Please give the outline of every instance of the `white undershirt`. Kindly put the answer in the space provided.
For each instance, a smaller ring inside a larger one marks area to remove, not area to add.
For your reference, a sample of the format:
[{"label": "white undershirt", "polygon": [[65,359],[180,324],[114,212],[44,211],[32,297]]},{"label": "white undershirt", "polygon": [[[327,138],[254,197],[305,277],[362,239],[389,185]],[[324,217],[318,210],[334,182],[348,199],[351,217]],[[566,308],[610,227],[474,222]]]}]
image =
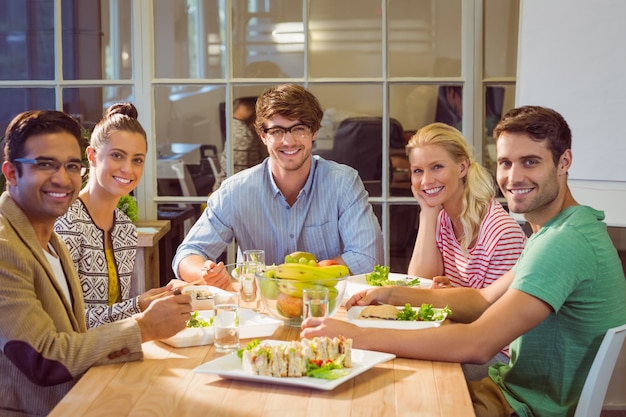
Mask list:
[{"label": "white undershirt", "polygon": [[70,293],[65,274],[61,265],[60,258],[56,254],[53,247],[49,243],[48,248],[52,253],[47,252],[49,251],[44,251],[54,273],[54,277],[57,283],[60,287],[69,305],[71,305]]}]

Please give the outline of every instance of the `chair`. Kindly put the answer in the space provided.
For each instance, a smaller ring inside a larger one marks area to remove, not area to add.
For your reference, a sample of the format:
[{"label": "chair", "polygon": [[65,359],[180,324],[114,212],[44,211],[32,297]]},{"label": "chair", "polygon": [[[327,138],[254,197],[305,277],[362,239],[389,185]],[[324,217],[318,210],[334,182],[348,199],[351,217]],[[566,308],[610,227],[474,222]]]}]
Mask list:
[{"label": "chair", "polygon": [[587,377],[581,393],[574,417],[599,417],[610,380],[620,352],[625,340],[626,332],[626,324],[614,328],[608,329],[598,350]]},{"label": "chair", "polygon": [[[333,145],[329,158],[337,162],[351,166],[357,170],[369,194],[373,196],[380,196],[382,188],[382,142],[383,121],[382,117],[350,117],[341,122],[334,134]],[[403,128],[399,122],[392,118],[390,121],[389,142],[391,148],[404,148]],[[390,169],[390,178],[392,173]]]}]

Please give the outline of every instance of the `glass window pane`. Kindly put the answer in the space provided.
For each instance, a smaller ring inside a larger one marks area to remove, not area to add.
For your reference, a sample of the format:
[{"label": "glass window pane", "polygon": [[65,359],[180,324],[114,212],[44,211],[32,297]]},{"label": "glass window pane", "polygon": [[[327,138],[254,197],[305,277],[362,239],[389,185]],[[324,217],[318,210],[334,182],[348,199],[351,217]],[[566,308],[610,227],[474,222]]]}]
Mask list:
[{"label": "glass window pane", "polygon": [[406,132],[411,133],[428,124],[435,122],[440,122],[448,124],[462,131],[462,118],[463,112],[462,103],[463,87],[459,85],[435,84],[395,84],[390,86],[390,112],[391,116],[400,120]]},{"label": "glass window pane", "polygon": [[517,59],[518,30],[519,14],[519,0],[485,0],[485,13],[484,20],[485,24],[484,35],[484,75],[486,78],[507,76],[514,77],[516,73]]},{"label": "glass window pane", "polygon": [[349,7],[338,7],[337,0],[316,0],[309,3],[309,24],[308,22],[310,73],[311,77],[381,77],[383,64],[382,57],[382,25],[381,2],[377,0],[362,0]]},{"label": "glass window pane", "polygon": [[[92,129],[97,122],[102,118],[105,110],[113,104],[120,102],[134,102],[133,92],[131,86],[109,86],[106,87],[66,88],[62,90],[63,98],[63,111],[73,115],[79,120],[85,128]],[[138,111],[141,116],[142,112],[139,107]]]},{"label": "glass window pane", "polygon": [[[226,138],[226,132],[222,132],[225,140],[224,147],[230,147],[233,170],[229,170],[229,162],[225,160],[226,154],[220,159],[220,168],[224,170],[224,173],[229,172],[235,173],[259,163],[268,155],[267,147],[258,136],[254,127],[256,100],[269,85],[242,85],[244,86],[233,86],[233,103],[229,110],[230,136]],[[225,115],[222,123],[226,124]]]},{"label": "glass window pane", "polygon": [[515,106],[515,85],[491,85],[485,88],[485,113],[484,118],[485,122],[483,144],[483,165],[495,175],[496,171],[496,148],[495,141],[492,136],[493,130],[503,115]]},{"label": "glass window pane", "polygon": [[388,45],[389,75],[394,77],[461,76],[461,2],[456,0],[439,0],[435,2],[430,0],[395,0],[388,3]]},{"label": "glass window pane", "polygon": [[302,2],[290,0],[274,0],[265,2],[255,1],[233,2],[233,22],[232,35],[233,43],[232,54],[233,62],[232,73],[235,78],[273,78],[304,77],[304,35],[302,19]]},{"label": "glass window pane", "polygon": [[220,103],[225,102],[225,87],[220,85],[186,86],[182,84],[172,86],[155,86],[155,131],[157,151],[157,180],[158,196],[207,196],[212,190],[216,174],[205,156],[209,149],[221,152],[222,142],[220,130]]},{"label": "glass window pane", "polygon": [[4,136],[6,129],[11,120],[18,114],[24,111],[30,110],[47,109],[55,109],[55,90],[52,88],[0,88],[0,136]]},{"label": "glass window pane", "polygon": [[[325,158],[349,165],[358,170],[371,196],[380,196],[382,191],[382,150],[389,139],[383,141],[382,104],[382,87],[378,84],[315,84],[310,86],[311,91],[317,96],[324,110],[322,126],[318,132],[313,152]],[[402,131],[399,127],[395,131]]]},{"label": "glass window pane", "polygon": [[[0,3],[0,80],[50,80],[55,78],[54,39],[54,3],[49,1],[28,2],[23,0],[5,0]],[[0,107],[5,108],[0,102]]]},{"label": "glass window pane", "polygon": [[419,207],[416,203],[409,205],[390,205],[390,227],[389,250],[391,272],[406,273],[407,271],[415,243],[419,219]]},{"label": "glass window pane", "polygon": [[224,6],[226,2],[219,0],[154,0],[154,33],[155,73],[157,78],[223,78],[225,74],[226,41],[225,12]]},{"label": "glass window pane", "polygon": [[63,0],[62,4],[63,70],[63,77],[68,80],[109,79],[130,79],[132,75],[131,24],[131,3],[117,0]]}]

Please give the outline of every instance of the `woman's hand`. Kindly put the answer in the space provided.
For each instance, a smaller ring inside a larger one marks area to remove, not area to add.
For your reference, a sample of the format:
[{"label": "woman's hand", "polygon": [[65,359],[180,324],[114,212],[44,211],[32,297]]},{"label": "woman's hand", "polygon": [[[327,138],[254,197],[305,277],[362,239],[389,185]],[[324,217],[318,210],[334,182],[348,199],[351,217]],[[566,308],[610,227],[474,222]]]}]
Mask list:
[{"label": "woman's hand", "polygon": [[418,203],[420,207],[420,220],[422,217],[422,215],[426,215],[429,218],[436,220],[439,213],[443,208],[443,205],[430,206],[421,194],[421,190],[417,186],[411,185],[411,190],[414,197]]},{"label": "woman's hand", "polygon": [[431,289],[451,288],[452,286],[450,281],[448,277],[446,276],[434,276],[432,280]]}]

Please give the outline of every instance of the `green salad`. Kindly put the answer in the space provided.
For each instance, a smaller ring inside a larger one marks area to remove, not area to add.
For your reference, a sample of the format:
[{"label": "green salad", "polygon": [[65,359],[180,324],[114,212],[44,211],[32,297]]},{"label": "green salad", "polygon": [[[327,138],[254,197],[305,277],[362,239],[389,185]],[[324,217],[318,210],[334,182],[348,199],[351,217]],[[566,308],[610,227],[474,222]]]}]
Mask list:
[{"label": "green salad", "polygon": [[407,303],[402,310],[398,312],[397,320],[406,321],[438,321],[442,320],[446,317],[452,315],[452,312],[447,304],[443,309],[434,309],[432,304],[422,304],[419,310],[415,310],[411,305]]},{"label": "green salad", "polygon": [[377,286],[415,286],[420,284],[420,280],[417,277],[409,281],[393,280],[389,280],[389,273],[390,267],[386,266],[376,265],[371,273],[365,275],[366,281],[368,285]]},{"label": "green salad", "polygon": [[200,317],[198,311],[194,311],[191,316],[191,317],[187,322],[187,323],[186,327],[190,328],[194,328],[207,327],[211,326],[213,322],[213,318],[211,317],[209,321],[205,320],[204,318]]}]

